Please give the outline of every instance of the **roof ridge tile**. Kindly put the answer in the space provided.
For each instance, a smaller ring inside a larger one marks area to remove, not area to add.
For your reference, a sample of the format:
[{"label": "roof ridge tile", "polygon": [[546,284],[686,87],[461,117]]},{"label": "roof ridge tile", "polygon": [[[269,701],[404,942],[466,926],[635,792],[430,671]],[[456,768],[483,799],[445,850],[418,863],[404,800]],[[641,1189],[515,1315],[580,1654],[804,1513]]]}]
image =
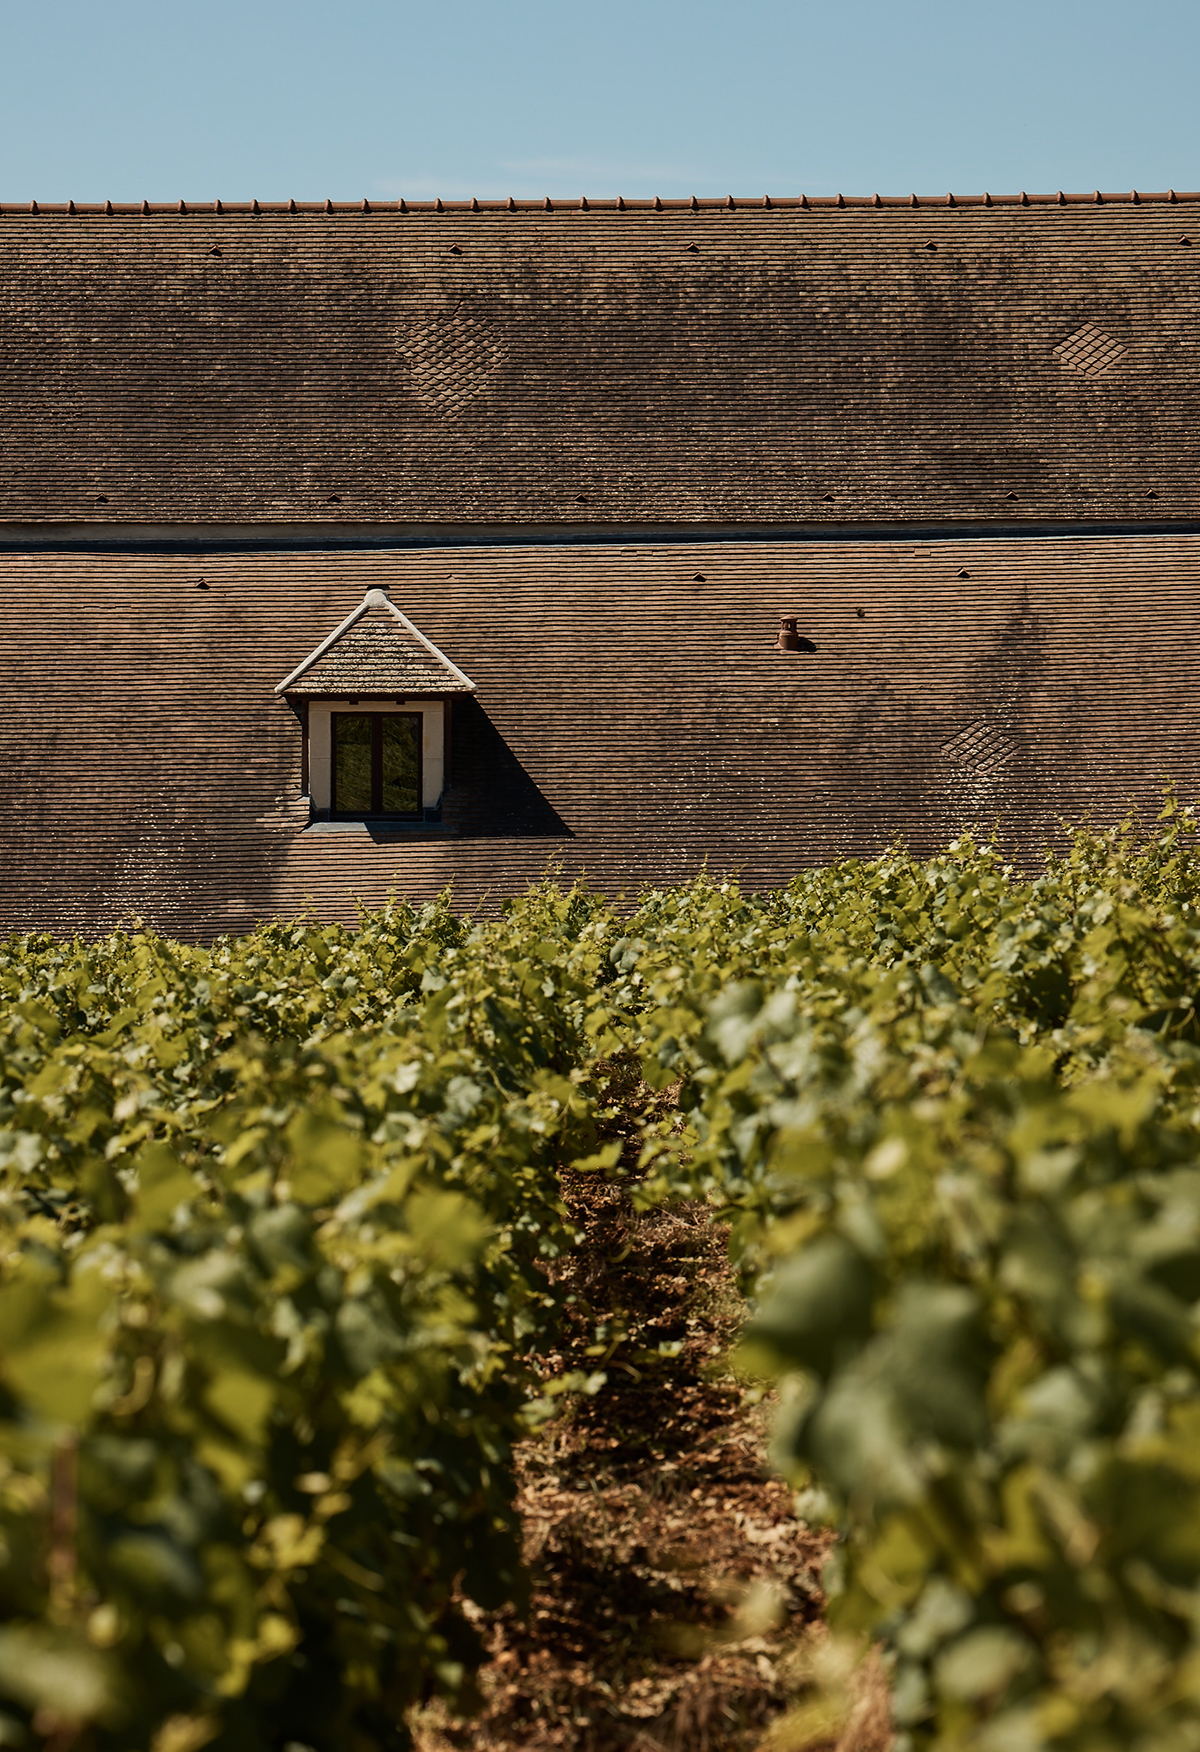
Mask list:
[{"label": "roof ridge tile", "polygon": [[[625,199],[622,195],[605,200],[582,196],[577,203],[556,202],[549,194],[538,200],[482,200],[443,201],[441,197],[411,203],[401,196],[393,206],[372,205],[369,199],[347,202],[257,201],[226,203],[216,197],[209,210],[217,216],[280,214],[293,216],[322,211],[328,214],[440,213],[499,213],[616,211],[620,212],[747,211],[811,210],[818,208],[894,210],[940,204],[953,209],[968,207],[1075,205],[1079,204],[1149,206],[1200,202],[1200,191],[1178,191],[1172,188],[1161,192],[1142,191],[1071,193],[1060,190],[1042,196],[1024,191],[1011,195],[961,195],[952,192],[940,197],[864,195],[809,196],[707,197]],[[30,215],[94,216],[131,215],[151,216],[186,215],[196,210],[183,199],[168,203],[136,202],[40,203],[34,198],[26,209]],[[23,210],[9,207],[6,217]]]}]

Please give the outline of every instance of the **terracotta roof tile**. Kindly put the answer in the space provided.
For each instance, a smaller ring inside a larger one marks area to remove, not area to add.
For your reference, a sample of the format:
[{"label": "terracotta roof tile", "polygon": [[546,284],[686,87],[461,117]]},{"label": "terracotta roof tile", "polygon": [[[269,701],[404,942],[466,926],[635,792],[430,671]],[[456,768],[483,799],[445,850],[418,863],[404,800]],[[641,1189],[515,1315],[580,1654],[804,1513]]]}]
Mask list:
[{"label": "terracotta roof tile", "polygon": [[[1200,640],[1200,536],[677,543],[367,553],[0,555],[0,772],[4,774],[5,856],[0,865],[0,929],[100,929],[130,911],[189,937],[305,910],[354,921],[356,900],[378,905],[393,891],[422,900],[452,881],[460,906],[493,905],[555,864],[611,893],[692,875],[703,865],[759,888],[839,857],[878,853],[903,834],[917,850],[934,850],[968,822],[1034,852],[1087,810],[1103,825],[1133,807],[1152,817],[1168,774],[1186,799],[1200,796],[1200,747],[1194,727],[1194,652]],[[427,634],[465,666],[479,692],[453,699],[451,787],[439,832],[306,831],[299,718],[274,686],[370,588],[385,587]],[[774,649],[781,614],[793,614],[815,651],[789,657]]]},{"label": "terracotta roof tile", "polygon": [[[590,525],[723,524],[781,527],[1014,520],[1125,523],[1145,516],[1145,476],[1153,478],[1161,521],[1200,518],[1200,343],[1195,318],[1198,256],[1179,235],[1197,196],[1106,196],[883,198],[668,202],[515,203],[406,203],[401,207],[124,207],[0,212],[0,526],[541,525]],[[1089,324],[1125,353],[1100,376],[1064,369],[1056,350]]]}]

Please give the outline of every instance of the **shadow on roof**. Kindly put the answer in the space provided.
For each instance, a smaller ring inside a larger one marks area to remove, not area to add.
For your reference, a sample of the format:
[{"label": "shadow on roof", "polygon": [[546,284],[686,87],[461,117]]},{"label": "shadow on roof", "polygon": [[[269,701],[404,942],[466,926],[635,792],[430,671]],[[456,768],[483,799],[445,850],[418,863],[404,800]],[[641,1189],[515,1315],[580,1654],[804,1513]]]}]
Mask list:
[{"label": "shadow on roof", "polygon": [[451,762],[452,782],[443,807],[443,822],[459,837],[574,838],[574,833],[531,777],[476,698],[468,696],[455,701]]}]

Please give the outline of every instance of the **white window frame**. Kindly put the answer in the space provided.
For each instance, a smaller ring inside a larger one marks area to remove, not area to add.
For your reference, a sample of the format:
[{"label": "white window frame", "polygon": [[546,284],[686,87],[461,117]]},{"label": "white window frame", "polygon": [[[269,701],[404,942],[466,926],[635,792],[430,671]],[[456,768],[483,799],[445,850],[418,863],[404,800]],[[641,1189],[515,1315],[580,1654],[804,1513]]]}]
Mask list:
[{"label": "white window frame", "polygon": [[332,807],[332,739],[331,720],[334,713],[386,713],[422,716],[422,811],[434,810],[440,805],[445,783],[445,736],[446,702],[441,699],[394,700],[322,697],[308,701],[309,791],[313,812],[318,818],[328,816]]}]

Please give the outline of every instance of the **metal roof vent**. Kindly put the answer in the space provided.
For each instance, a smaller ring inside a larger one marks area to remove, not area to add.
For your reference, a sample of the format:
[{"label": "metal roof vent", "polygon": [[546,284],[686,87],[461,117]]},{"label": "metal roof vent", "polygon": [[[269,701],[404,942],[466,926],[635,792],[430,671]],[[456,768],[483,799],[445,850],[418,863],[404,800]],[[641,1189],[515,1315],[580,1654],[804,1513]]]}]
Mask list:
[{"label": "metal roof vent", "polygon": [[1126,346],[1110,337],[1097,327],[1089,323],[1079,328],[1053,349],[1053,354],[1062,363],[1092,378],[1100,376],[1115,366],[1128,350]]}]

